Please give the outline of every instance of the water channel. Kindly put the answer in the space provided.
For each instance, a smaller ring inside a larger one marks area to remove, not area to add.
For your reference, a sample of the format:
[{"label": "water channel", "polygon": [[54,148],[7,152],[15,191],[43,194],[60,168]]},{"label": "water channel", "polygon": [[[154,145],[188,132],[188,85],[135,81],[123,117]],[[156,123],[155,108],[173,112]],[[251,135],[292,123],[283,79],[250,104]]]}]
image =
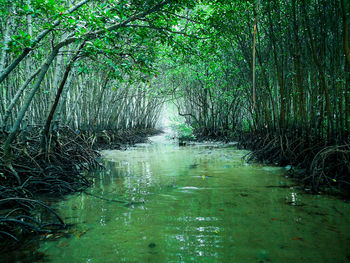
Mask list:
[{"label": "water channel", "polygon": [[[103,157],[108,169],[93,175],[94,185],[87,193],[76,194],[57,204],[57,208],[67,223],[73,224],[73,234],[65,238],[52,238],[42,242],[39,250],[45,254],[47,262],[84,262],[88,263],[103,262],[280,262],[331,262],[350,262],[350,204],[334,197],[308,194],[299,189],[289,177],[285,168],[246,163],[241,159],[247,152],[236,149],[233,144],[208,143],[196,144],[180,148],[162,135],[151,138],[151,143],[139,145],[124,151],[103,151]],[[128,203],[120,203],[110,200],[126,200]]]}]

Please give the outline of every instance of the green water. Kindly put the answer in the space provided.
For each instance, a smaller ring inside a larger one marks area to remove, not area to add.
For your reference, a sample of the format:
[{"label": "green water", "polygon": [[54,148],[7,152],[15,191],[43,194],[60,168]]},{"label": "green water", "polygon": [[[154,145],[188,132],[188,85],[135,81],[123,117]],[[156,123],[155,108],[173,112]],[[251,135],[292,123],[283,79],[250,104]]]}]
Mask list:
[{"label": "green water", "polygon": [[40,244],[40,251],[46,255],[49,262],[234,262],[331,262],[350,262],[350,204],[329,196],[314,196],[303,193],[286,176],[286,168],[247,164],[240,159],[245,153],[229,145],[211,144],[200,144],[181,148],[173,144],[163,144],[160,136],[153,144],[142,145],[125,151],[107,151],[103,153],[108,170],[94,175],[94,187],[87,192],[105,199],[122,200],[142,203],[126,204],[107,201],[85,194],[79,194],[57,204],[60,213],[68,223],[76,224],[73,228],[73,234],[66,238],[50,238]]}]

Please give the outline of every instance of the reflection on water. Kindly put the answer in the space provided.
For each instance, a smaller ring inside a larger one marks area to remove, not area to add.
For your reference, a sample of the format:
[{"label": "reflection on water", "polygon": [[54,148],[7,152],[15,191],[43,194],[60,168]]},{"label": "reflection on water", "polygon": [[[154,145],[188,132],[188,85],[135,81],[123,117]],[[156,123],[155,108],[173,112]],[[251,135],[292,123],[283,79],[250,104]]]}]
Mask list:
[{"label": "reflection on water", "polygon": [[94,174],[94,187],[85,194],[77,194],[58,204],[58,209],[68,223],[76,224],[70,237],[55,239],[42,243],[40,251],[47,254],[49,262],[296,262],[350,262],[350,208],[349,204],[331,197],[306,195],[297,189],[289,179],[284,176],[285,168],[248,165],[240,159],[246,153],[221,144],[201,144],[180,148],[175,145],[167,144],[163,137],[157,137],[152,144],[144,144],[126,151],[104,151],[107,170]]}]

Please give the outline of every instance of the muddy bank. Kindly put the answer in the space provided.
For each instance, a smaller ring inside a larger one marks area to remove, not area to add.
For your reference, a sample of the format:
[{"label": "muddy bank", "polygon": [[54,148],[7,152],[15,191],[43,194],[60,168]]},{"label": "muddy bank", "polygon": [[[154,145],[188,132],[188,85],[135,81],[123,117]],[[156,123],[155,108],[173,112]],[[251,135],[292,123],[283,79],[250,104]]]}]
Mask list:
[{"label": "muddy bank", "polygon": [[57,213],[50,206],[50,201],[78,191],[82,191],[91,185],[88,175],[88,172],[104,167],[97,162],[99,155],[98,150],[107,149],[122,149],[134,144],[146,141],[148,136],[160,132],[153,129],[146,129],[119,131],[107,131],[93,132],[74,130],[66,127],[55,132],[51,135],[47,153],[40,149],[41,127],[33,127],[20,134],[17,141],[12,145],[10,157],[4,157],[2,146],[6,135],[1,133],[0,140],[0,153],[1,157],[0,163],[0,251],[15,249],[34,237],[57,234],[67,226]]}]

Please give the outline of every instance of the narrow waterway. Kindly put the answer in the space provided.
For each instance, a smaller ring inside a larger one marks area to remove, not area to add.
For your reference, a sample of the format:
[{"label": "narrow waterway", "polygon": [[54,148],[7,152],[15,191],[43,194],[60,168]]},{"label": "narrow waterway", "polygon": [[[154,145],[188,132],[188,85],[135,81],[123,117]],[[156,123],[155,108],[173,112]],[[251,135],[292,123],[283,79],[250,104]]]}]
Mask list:
[{"label": "narrow waterway", "polygon": [[[171,143],[162,136],[156,136],[151,143],[138,146],[125,151],[105,151],[103,154],[108,170],[94,174],[94,187],[87,192],[75,195],[57,204],[60,213],[67,223],[73,224],[73,234],[69,237],[51,238],[41,243],[40,251],[46,255],[45,259],[49,262],[178,262],[294,262],[331,262],[350,262],[350,204],[332,197],[308,195],[299,190],[287,176],[286,168],[265,166],[245,163],[242,158],[246,152],[238,150],[232,145],[211,143],[180,147]],[[115,200],[124,200],[128,203],[119,203]]]}]

